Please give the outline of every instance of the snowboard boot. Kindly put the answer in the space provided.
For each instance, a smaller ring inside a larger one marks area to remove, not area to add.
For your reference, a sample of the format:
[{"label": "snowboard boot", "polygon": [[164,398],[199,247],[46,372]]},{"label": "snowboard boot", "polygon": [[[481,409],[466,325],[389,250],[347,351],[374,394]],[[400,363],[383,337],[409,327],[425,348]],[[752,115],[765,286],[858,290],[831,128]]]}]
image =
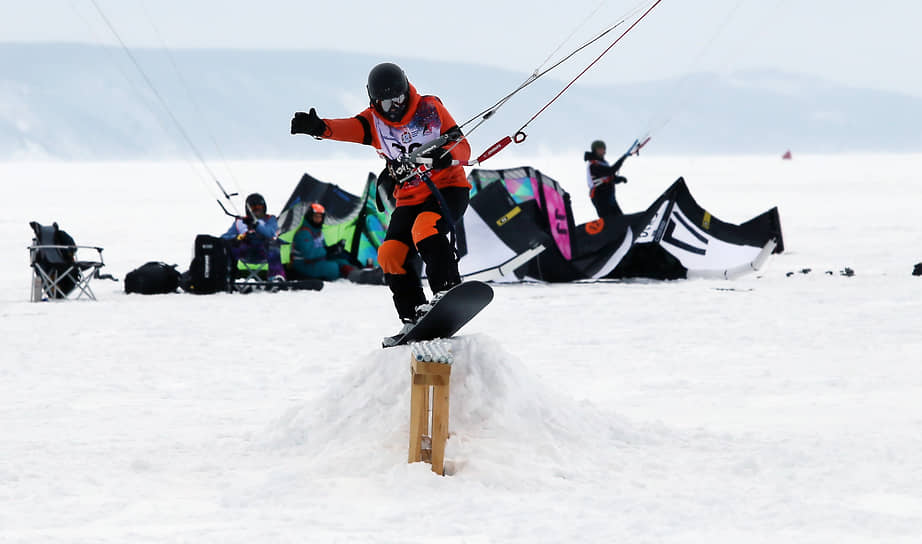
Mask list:
[{"label": "snowboard boot", "polygon": [[382,339],[382,347],[385,348],[393,346],[416,325],[417,321],[414,319],[400,319],[403,325],[400,331],[396,334],[392,336],[387,336]]},{"label": "snowboard boot", "polygon": [[428,302],[416,306],[416,310],[417,320],[420,319],[434,307],[451,288],[460,283],[460,281],[456,284],[449,284],[442,289],[435,292]]},{"label": "snowboard boot", "polygon": [[418,276],[407,274],[385,274],[385,279],[392,292],[394,304],[402,324],[401,330],[394,336],[385,337],[382,342],[382,347],[390,347],[415,325],[418,320],[417,306],[427,302]]}]

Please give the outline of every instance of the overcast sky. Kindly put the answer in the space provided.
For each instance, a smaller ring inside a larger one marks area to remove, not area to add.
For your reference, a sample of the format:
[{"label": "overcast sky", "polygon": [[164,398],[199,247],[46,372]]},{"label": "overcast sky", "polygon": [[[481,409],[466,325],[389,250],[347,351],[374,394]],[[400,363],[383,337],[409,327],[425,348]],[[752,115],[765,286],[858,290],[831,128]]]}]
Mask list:
[{"label": "overcast sky", "polygon": [[[370,53],[381,57],[408,56],[486,64],[530,73],[575,30],[575,36],[564,49],[571,49],[639,6],[650,6],[654,0],[525,0],[521,1],[467,0],[449,2],[316,0],[95,0],[130,47],[205,47],[325,49]],[[896,91],[922,97],[922,69],[918,60],[922,49],[922,0],[877,0],[873,2],[846,0],[664,0],[585,77],[585,83],[618,83],[661,78],[701,71],[728,71],[767,68],[812,75],[847,85]],[[90,0],[0,0],[0,41],[117,43]]]}]

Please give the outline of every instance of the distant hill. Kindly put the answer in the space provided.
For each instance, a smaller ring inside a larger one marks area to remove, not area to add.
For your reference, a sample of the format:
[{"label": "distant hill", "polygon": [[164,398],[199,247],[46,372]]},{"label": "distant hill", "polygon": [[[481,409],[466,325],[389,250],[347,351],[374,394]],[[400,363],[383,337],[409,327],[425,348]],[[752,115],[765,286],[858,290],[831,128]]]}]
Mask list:
[{"label": "distant hill", "polygon": [[[655,138],[651,153],[779,153],[783,152],[922,151],[922,99],[893,93],[844,87],[803,76],[783,73],[749,72],[726,77],[701,73],[686,78],[615,86],[575,86],[527,129],[529,150],[585,148],[590,140],[603,137],[615,151],[652,129]],[[215,158],[220,151],[226,158],[287,158],[368,153],[357,146],[331,142],[321,144],[287,133],[292,112],[315,106],[323,117],[350,117],[367,105],[364,87],[368,69],[381,60],[400,62],[420,92],[438,94],[460,123],[488,107],[520,83],[527,75],[478,65],[405,59],[382,59],[358,54],[323,51],[175,50],[171,52],[181,78],[165,50],[135,49],[133,54],[202,156]],[[0,44],[0,158],[119,159],[176,157],[192,151],[124,51],[118,48],[69,44]],[[476,153],[514,131],[563,86],[561,82],[544,78],[513,99],[471,137]]]}]

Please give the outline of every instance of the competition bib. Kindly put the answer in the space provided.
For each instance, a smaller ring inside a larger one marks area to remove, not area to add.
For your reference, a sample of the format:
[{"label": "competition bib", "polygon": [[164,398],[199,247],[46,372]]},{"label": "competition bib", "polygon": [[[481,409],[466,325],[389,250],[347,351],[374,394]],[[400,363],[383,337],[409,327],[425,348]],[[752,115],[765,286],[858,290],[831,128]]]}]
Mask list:
[{"label": "competition bib", "polygon": [[408,153],[437,138],[441,135],[441,122],[435,105],[425,98],[422,98],[410,121],[405,125],[397,127],[390,126],[378,117],[374,116],[375,129],[381,146],[377,151],[381,156],[387,159],[395,160]]}]

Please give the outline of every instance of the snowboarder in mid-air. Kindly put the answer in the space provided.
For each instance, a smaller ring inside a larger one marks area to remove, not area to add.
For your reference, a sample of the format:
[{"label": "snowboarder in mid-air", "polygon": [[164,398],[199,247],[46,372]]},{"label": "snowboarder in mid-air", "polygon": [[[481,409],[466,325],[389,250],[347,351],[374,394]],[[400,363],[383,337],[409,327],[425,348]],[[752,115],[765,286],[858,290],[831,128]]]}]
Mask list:
[{"label": "snowboarder in mid-air", "polygon": [[625,177],[618,175],[619,170],[628,155],[624,155],[611,165],[605,160],[606,146],[602,140],[596,140],[591,143],[590,151],[584,153],[584,159],[587,163],[587,181],[590,192],[590,198],[600,218],[611,216],[620,217],[623,213],[615,198],[615,184],[628,182]]},{"label": "snowboarder in mid-air", "polygon": [[[468,161],[471,151],[458,126],[437,96],[419,94],[400,67],[391,63],[381,63],[369,72],[367,90],[371,105],[354,117],[342,119],[322,119],[312,107],[308,112],[296,112],[291,122],[291,134],[307,134],[318,138],[352,142],[373,146],[387,162],[377,181],[395,205],[385,239],[378,251],[378,258],[403,328],[397,335],[383,339],[385,346],[392,345],[416,324],[417,320],[450,288],[460,283],[456,252],[447,235],[454,227],[452,222],[461,218],[468,205],[470,186],[462,166],[452,163]],[[421,173],[406,159],[409,154],[445,135],[451,136],[440,146],[421,155],[431,160],[431,170]],[[411,262],[417,252],[425,263],[429,286],[433,294],[433,299],[427,302],[420,278]],[[427,181],[431,183],[439,194],[434,194]]]}]

